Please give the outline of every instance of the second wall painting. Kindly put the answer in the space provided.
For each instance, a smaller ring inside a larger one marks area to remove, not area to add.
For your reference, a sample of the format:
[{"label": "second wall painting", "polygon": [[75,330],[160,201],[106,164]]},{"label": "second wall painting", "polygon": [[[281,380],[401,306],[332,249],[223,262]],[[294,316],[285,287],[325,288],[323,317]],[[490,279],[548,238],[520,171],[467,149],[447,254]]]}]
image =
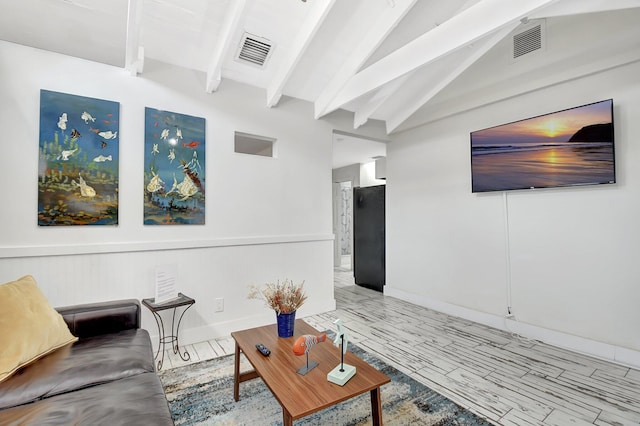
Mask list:
[{"label": "second wall painting", "polygon": [[153,225],[205,224],[205,119],[173,112],[159,110],[146,107],[145,111],[144,214],[144,225]]}]

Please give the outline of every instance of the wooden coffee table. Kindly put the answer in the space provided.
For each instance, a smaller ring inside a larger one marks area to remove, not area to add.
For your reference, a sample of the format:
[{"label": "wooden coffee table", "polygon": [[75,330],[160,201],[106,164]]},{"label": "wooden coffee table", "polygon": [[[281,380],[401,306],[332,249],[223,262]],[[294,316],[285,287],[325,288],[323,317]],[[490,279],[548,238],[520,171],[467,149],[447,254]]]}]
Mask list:
[{"label": "wooden coffee table", "polygon": [[[295,321],[295,335],[289,338],[278,338],[276,324],[230,333],[235,341],[234,392],[234,400],[239,401],[239,386],[241,382],[260,377],[280,404],[283,411],[283,425],[290,426],[297,419],[369,391],[371,400],[373,425],[382,425],[382,418],[380,386],[390,382],[389,378],[350,352],[345,353],[345,363],[356,367],[357,373],[343,387],[327,381],[327,374],[340,363],[340,349],[328,340],[313,347],[309,353],[309,360],[319,362],[318,366],[303,376],[297,373],[298,369],[306,365],[306,356],[295,356],[292,350],[293,343],[299,335],[321,333],[300,319]],[[244,354],[253,367],[253,371],[240,373],[240,352]],[[272,351],[269,357],[264,357],[254,346],[260,342]]]}]

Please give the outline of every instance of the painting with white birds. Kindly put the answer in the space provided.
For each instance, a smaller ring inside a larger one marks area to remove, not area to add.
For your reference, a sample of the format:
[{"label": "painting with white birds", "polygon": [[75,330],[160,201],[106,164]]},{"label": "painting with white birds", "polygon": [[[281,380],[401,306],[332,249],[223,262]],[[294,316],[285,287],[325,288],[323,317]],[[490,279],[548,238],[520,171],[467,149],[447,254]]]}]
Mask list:
[{"label": "painting with white birds", "polygon": [[119,102],[110,101],[45,90],[41,90],[40,106],[39,159],[38,184],[38,224],[42,226],[105,225],[118,225],[118,193],[119,171],[118,151],[119,139]]},{"label": "painting with white birds", "polygon": [[145,111],[144,215],[144,225],[176,225],[205,224],[205,119],[183,114],[155,109],[147,107]]}]

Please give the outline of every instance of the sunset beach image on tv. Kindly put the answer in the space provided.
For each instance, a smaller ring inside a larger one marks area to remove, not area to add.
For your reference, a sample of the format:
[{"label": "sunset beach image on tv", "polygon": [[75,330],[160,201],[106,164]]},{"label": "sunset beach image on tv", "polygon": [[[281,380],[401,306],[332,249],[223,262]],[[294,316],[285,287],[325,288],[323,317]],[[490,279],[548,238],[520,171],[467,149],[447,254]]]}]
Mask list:
[{"label": "sunset beach image on tv", "polygon": [[515,122],[477,131],[471,132],[471,158],[472,192],[497,191],[615,183],[615,168],[613,110],[613,103],[610,99],[602,101]]}]

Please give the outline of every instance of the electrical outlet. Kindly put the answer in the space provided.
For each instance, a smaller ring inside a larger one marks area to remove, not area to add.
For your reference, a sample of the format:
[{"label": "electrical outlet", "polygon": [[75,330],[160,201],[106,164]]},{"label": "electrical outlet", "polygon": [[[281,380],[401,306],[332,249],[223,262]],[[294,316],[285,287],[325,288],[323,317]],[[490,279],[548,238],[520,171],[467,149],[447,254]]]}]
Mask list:
[{"label": "electrical outlet", "polygon": [[215,312],[223,312],[224,310],[224,299],[222,298],[216,298],[215,301]]}]

